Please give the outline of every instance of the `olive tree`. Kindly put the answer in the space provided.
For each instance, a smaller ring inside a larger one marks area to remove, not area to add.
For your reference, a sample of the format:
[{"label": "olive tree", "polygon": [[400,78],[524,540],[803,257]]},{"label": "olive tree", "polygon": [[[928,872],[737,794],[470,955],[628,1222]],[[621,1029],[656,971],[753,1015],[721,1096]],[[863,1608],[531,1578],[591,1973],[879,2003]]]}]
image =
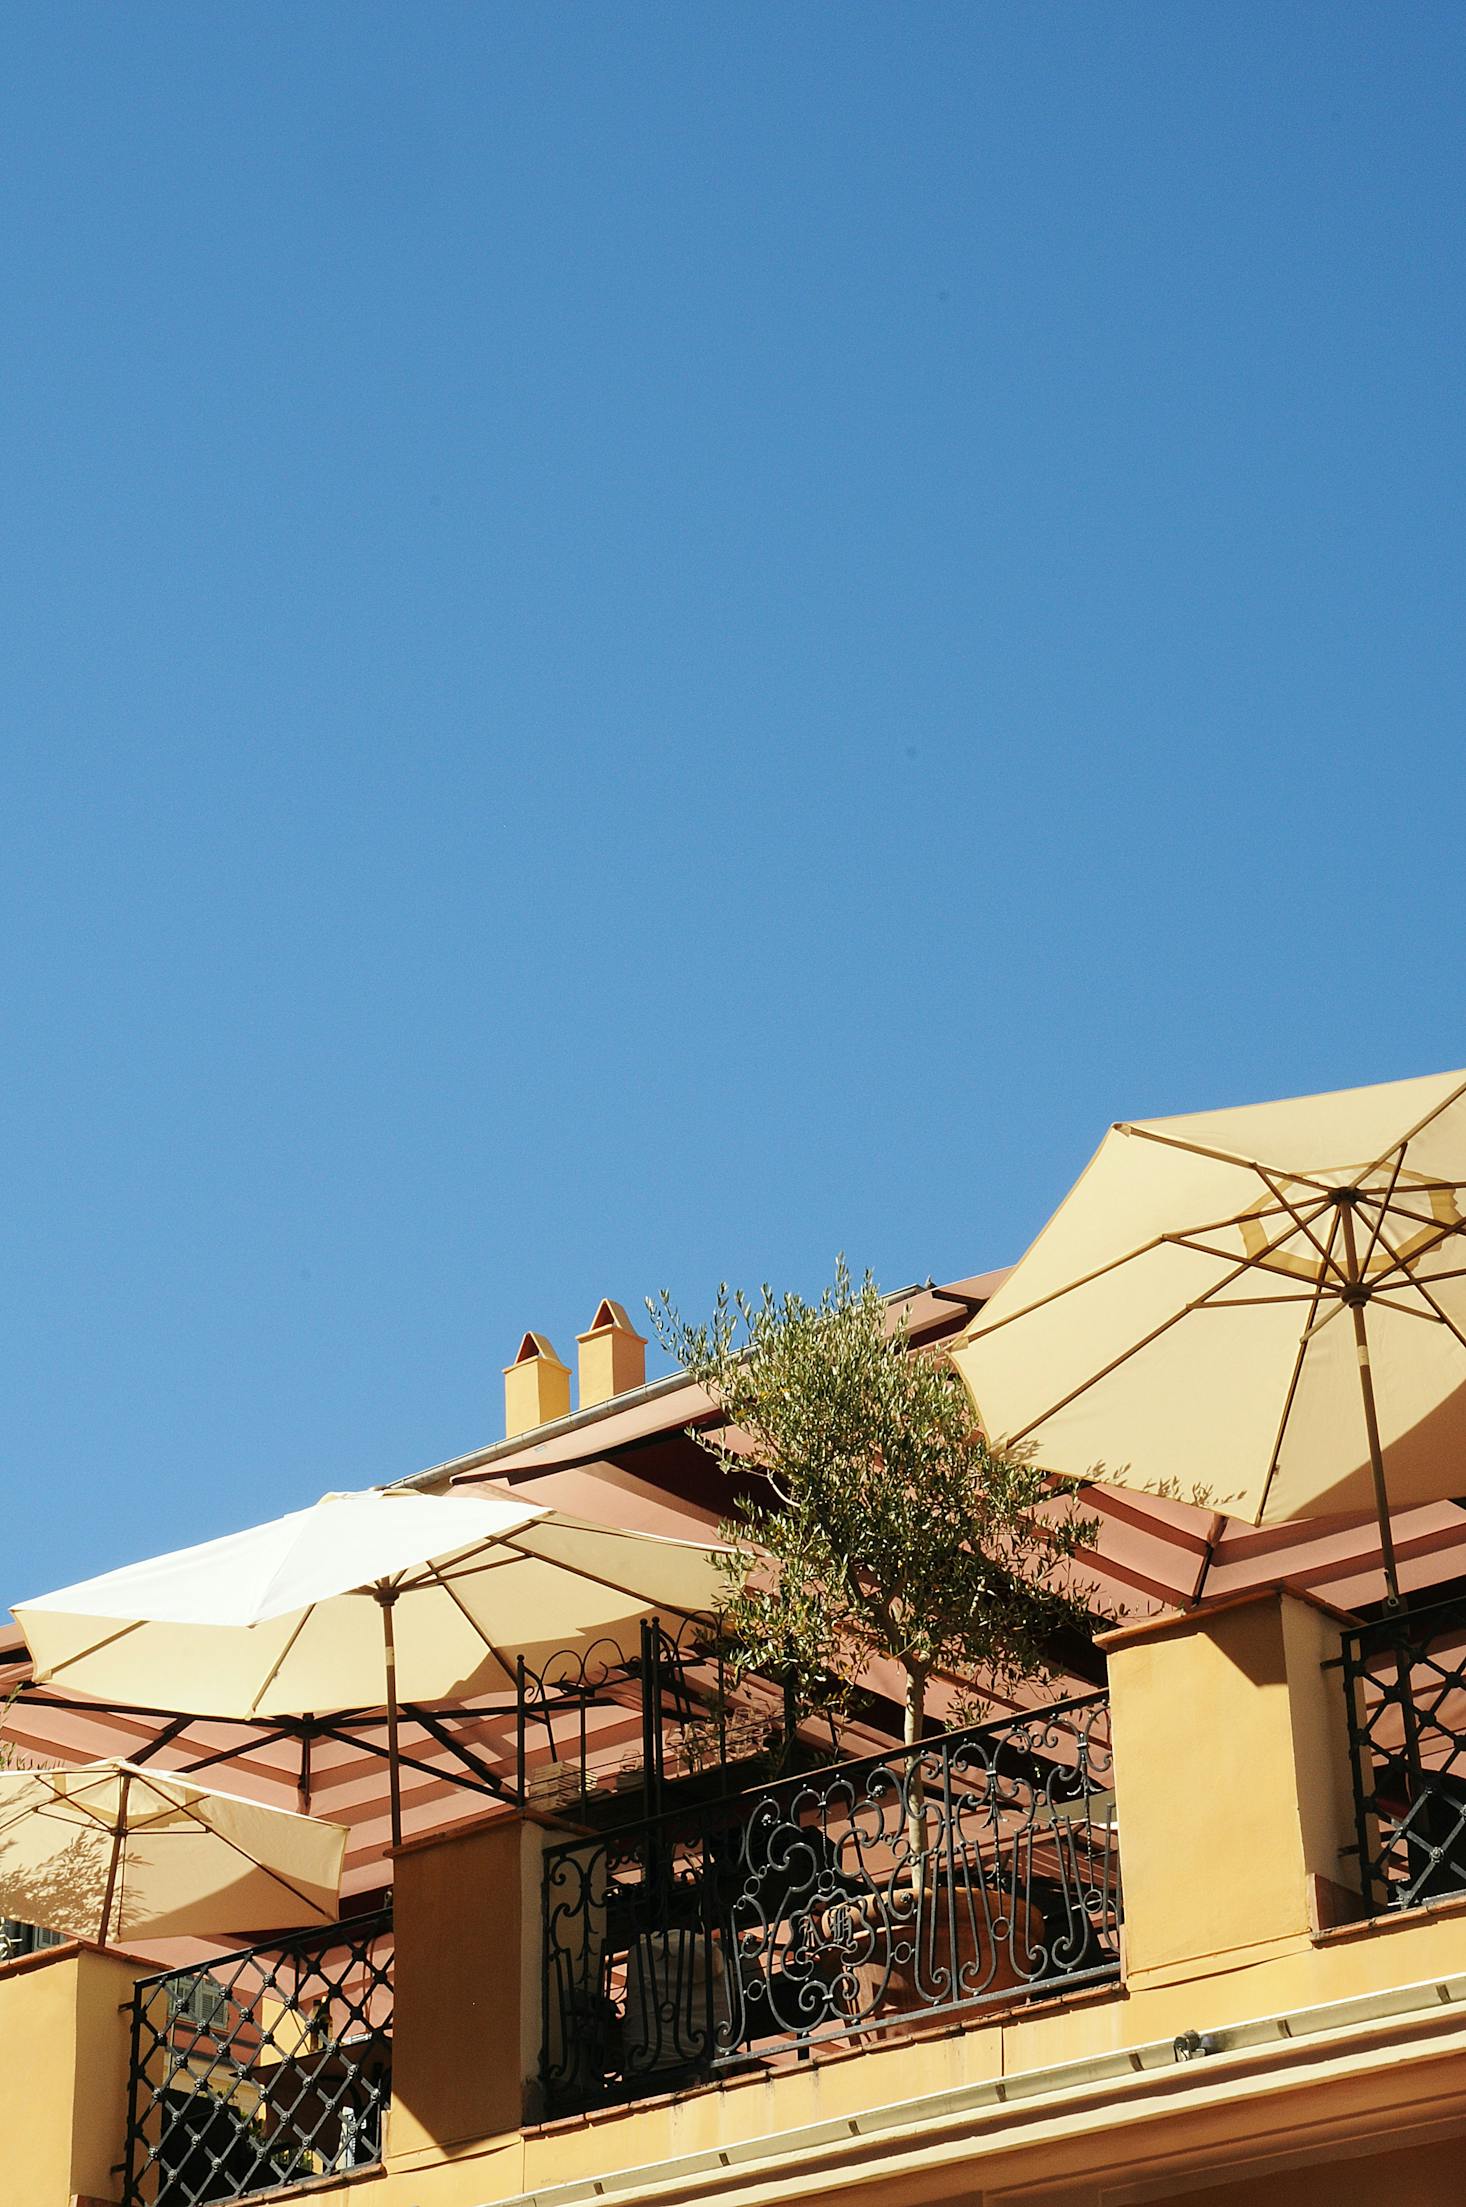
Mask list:
[{"label": "olive tree", "polygon": [[661,1345],[711,1392],[737,1436],[698,1431],[696,1437],[734,1478],[754,1473],[762,1490],[736,1501],[723,1533],[732,1545],[725,1624],[737,1669],[794,1678],[807,1704],[839,1708],[872,1658],[889,1658],[904,1672],[905,1741],[921,1741],[929,1680],[940,1671],[1000,1688],[1048,1672],[1056,1636],[1094,1626],[1072,1559],[1094,1536],[1096,1522],[1055,1501],[1044,1473],[1023,1456],[997,1451],[978,1432],[962,1380],[940,1349],[916,1346],[869,1276],[855,1285],[842,1258],[832,1283],[814,1303],[764,1287],[755,1299],[721,1288],[707,1323],[686,1323],[665,1293],[648,1305]]}]

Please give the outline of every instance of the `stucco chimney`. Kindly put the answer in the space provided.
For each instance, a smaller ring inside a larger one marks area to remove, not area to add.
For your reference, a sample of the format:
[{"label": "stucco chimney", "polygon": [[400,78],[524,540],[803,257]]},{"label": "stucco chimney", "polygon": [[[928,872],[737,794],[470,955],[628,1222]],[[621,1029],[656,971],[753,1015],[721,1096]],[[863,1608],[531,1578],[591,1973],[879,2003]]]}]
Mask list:
[{"label": "stucco chimney", "polygon": [[609,1299],[601,1299],[589,1329],[577,1337],[579,1356],[579,1406],[582,1410],[644,1385],[646,1340],[635,1331],[622,1305]]},{"label": "stucco chimney", "polygon": [[506,1437],[512,1437],[570,1414],[570,1370],[559,1358],[547,1337],[529,1330],[523,1337],[514,1361],[504,1369]]}]

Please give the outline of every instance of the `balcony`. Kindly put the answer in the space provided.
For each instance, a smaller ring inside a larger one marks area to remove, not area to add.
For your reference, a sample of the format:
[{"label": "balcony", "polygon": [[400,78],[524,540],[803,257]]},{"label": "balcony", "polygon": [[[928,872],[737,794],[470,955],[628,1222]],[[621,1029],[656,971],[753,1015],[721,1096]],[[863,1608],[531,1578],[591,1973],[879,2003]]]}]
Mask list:
[{"label": "balcony", "polygon": [[122,2191],[123,2207],[201,2207],[311,2178],[350,2172],[378,2161],[391,2085],[393,2010],[391,1918],[381,1914],[226,1955],[209,1964],[142,1977],[132,1999],[127,2142]]},{"label": "balcony", "polygon": [[[500,1808],[409,1840],[395,1855],[392,1914],[170,1967],[72,1944],[0,1964],[0,2110],[26,2207],[199,2207],[234,2199],[418,2202],[438,2194],[474,2205],[629,2186],[635,2172],[665,2168],[702,2198],[743,2171],[752,2198],[790,2139],[831,2156],[831,2186],[941,2117],[969,2192],[1000,2189],[983,2156],[1038,2154],[1016,2105],[1054,2096],[1042,2133],[1070,2158],[1052,2181],[1037,2161],[1030,2195],[1061,2199],[1080,2162],[1097,2185],[1136,2186],[1144,2163],[1126,2108],[1154,2119],[1154,2196],[1169,2197],[1172,2109],[1194,2107],[1183,2150],[1204,2173],[1272,2149],[1285,2103],[1348,2134],[1366,2100],[1389,2136],[1421,2106],[1437,2061],[1466,2067],[1466,1883],[1455,1773],[1466,1728],[1466,1616],[1452,1608],[1360,1627],[1290,1593],[1275,1591],[1136,1623],[1108,1636],[1109,1692],[792,1776],[718,1764],[667,1776],[664,1811],[580,1779],[552,1817]],[[1355,1852],[1362,1817],[1374,1886],[1366,1909]],[[1332,2050],[1357,2044],[1369,2082]]]},{"label": "balcony", "polygon": [[726,2069],[806,2055],[815,2044],[1111,1979],[1119,1974],[1120,1887],[1107,1698],[1093,1696],[775,1784],[545,1851],[543,1870],[544,2030],[540,2076],[546,2111],[559,2114],[684,2083]]},{"label": "balcony", "polygon": [[1362,1897],[1369,1913],[1415,1908],[1466,1891],[1466,1602],[1459,1599],[1389,1614],[1342,1636],[1342,1669],[1354,1763],[1356,1842]]}]

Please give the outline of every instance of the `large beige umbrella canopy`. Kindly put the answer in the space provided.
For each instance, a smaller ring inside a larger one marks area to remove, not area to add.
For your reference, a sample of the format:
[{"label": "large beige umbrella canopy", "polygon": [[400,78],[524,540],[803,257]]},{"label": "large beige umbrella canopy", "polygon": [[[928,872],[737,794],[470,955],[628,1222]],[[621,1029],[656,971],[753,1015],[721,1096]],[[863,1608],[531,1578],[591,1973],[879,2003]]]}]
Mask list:
[{"label": "large beige umbrella canopy", "polygon": [[202,1786],[190,1778],[111,1760],[74,1768],[0,1771],[0,1914],[103,1944],[118,1938],[282,1929],[336,1920],[346,1829]]},{"label": "large beige umbrella canopy", "polygon": [[1200,1499],[1254,1524],[1377,1509],[1390,1597],[1399,1600],[1388,1508],[1442,1499],[1466,1488],[1466,1071],[1227,1110],[1114,1126],[1071,1193],[954,1352],[989,1438],[1028,1446],[1052,1472]]},{"label": "large beige umbrella canopy", "polygon": [[408,1490],[337,1494],[261,1526],[149,1560],[15,1606],[40,1682],[60,1682],[93,1696],[154,1708],[250,1719],[382,1706],[387,1710],[393,1839],[401,1837],[397,1714],[400,1701],[433,1701],[515,1687],[518,1656],[534,1662],[659,1610],[690,1617],[715,1607],[721,1582],[715,1549],[601,1526],[502,1496],[431,1496]]}]

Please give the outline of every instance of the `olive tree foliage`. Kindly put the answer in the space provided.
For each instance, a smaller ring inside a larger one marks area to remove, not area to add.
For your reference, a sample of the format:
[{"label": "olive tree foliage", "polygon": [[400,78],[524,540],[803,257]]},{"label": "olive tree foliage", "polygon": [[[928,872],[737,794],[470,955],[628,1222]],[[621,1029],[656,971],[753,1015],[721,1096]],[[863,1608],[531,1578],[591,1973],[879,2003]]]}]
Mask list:
[{"label": "olive tree foliage", "polygon": [[868,1274],[857,1286],[841,1258],[832,1283],[814,1303],[764,1287],[755,1299],[721,1288],[710,1320],[694,1326],[680,1316],[666,1292],[648,1305],[660,1343],[714,1397],[745,1444],[734,1450],[717,1431],[695,1435],[731,1476],[757,1474],[768,1492],[739,1500],[723,1533],[732,1546],[724,1621],[738,1670],[794,1677],[807,1705],[839,1710],[871,1658],[888,1657],[905,1672],[905,1740],[922,1737],[928,1682],[937,1671],[1002,1686],[1047,1674],[1057,1633],[1094,1626],[1071,1560],[1095,1536],[1096,1522],[1054,1502],[1046,1477],[1029,1460],[990,1448],[977,1429],[963,1382],[942,1352],[913,1346]]}]

